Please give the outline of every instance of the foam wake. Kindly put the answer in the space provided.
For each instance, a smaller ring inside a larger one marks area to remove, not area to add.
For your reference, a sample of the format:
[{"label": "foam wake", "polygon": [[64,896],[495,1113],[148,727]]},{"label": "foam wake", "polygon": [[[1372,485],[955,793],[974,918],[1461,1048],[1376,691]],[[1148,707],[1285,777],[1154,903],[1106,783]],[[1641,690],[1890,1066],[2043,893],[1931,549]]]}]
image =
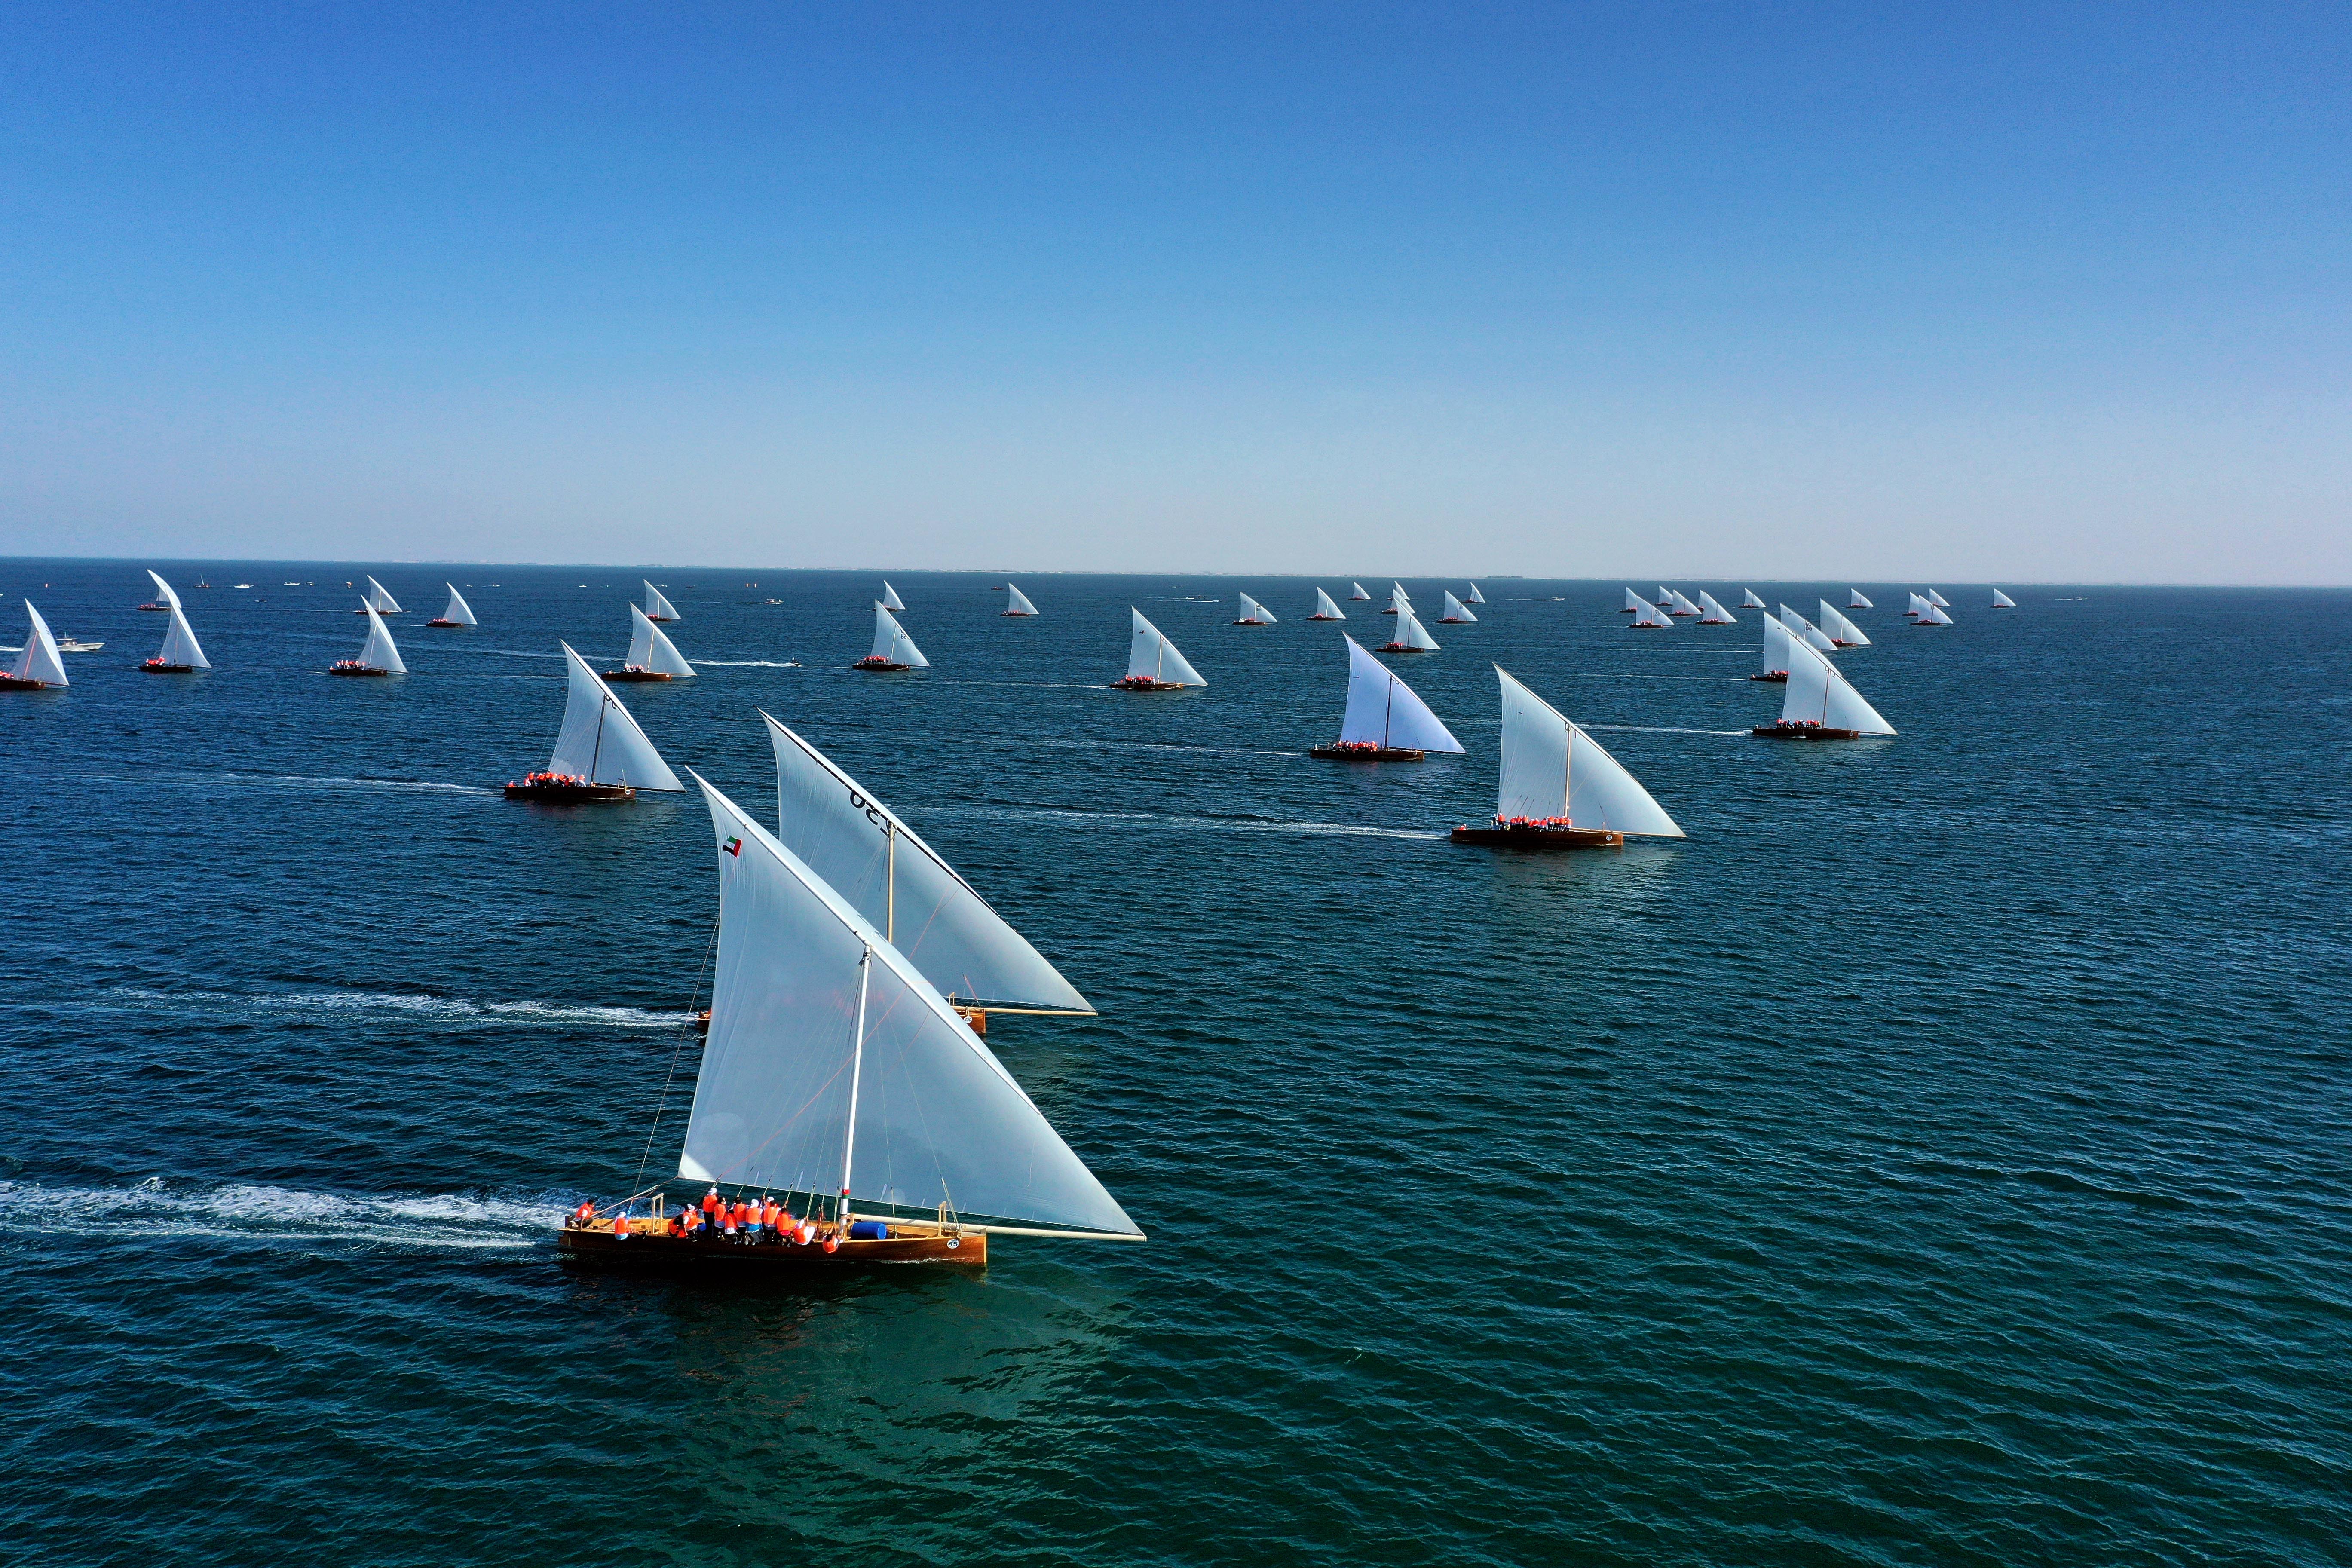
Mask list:
[{"label": "foam wake", "polygon": [[82,999],[85,1005],[202,1012],[254,1011],[281,1015],[373,1015],[468,1023],[601,1026],[625,1029],[676,1029],[692,1025],[696,1016],[684,1010],[661,1010],[615,1005],[551,1004],[535,1001],[478,1002],[464,998],[416,994],[330,991],[263,994],[162,991],[137,987],[116,987],[88,993]]},{"label": "foam wake", "polygon": [[1148,823],[1158,826],[1215,832],[1287,834],[1432,840],[1446,838],[1444,830],[1412,830],[1315,821],[1248,818],[1218,818],[1140,812],[1105,812],[1067,808],[949,807],[909,812],[909,816],[975,819],[1054,821],[1081,820],[1131,824]]},{"label": "foam wake", "polygon": [[457,1194],[358,1196],[305,1191],[265,1184],[172,1185],[158,1178],[126,1188],[60,1187],[0,1180],[0,1231],[160,1238],[248,1239],[301,1245],[379,1245],[434,1250],[516,1248],[538,1245],[562,1219],[565,1206],[554,1197],[522,1198]]}]

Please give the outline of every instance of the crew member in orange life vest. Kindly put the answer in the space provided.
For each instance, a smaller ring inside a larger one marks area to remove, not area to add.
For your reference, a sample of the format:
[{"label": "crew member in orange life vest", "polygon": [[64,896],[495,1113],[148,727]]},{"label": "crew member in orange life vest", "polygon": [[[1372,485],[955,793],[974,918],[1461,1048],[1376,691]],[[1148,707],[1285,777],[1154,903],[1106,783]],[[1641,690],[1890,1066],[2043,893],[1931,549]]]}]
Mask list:
[{"label": "crew member in orange life vest", "polygon": [[584,1201],[573,1213],[571,1218],[571,1223],[574,1228],[585,1228],[590,1225],[595,1215],[593,1201]]},{"label": "crew member in orange life vest", "polygon": [[709,1189],[700,1205],[707,1222],[716,1221],[722,1204],[715,1184]]}]

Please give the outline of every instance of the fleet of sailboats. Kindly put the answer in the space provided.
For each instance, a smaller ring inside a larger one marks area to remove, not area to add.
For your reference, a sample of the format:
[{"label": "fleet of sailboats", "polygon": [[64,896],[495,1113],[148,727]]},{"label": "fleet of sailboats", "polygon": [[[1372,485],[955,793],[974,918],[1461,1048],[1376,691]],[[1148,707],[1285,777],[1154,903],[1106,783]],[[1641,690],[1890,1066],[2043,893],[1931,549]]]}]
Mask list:
[{"label": "fleet of sailboats", "polygon": [[697,673],[650,615],[635,605],[630,606],[632,631],[630,645],[621,669],[604,671],[603,679],[608,681],[646,682],[694,678]]},{"label": "fleet of sailboats", "polygon": [[1443,613],[1440,618],[1440,624],[1455,624],[1475,623],[1477,618],[1460,599],[1447,590],[1443,596]]},{"label": "fleet of sailboats", "polygon": [[24,602],[28,621],[28,630],[25,645],[8,671],[0,677],[0,689],[32,690],[66,687],[69,684],[56,639],[43,617],[28,599]]},{"label": "fleet of sailboats", "polygon": [[1233,624],[1239,626],[1265,626],[1276,624],[1274,614],[1249,595],[1244,593],[1237,595],[1241,612]]},{"label": "fleet of sailboats", "polygon": [[340,676],[370,677],[404,675],[407,671],[382,615],[372,603],[363,603],[361,612],[368,617],[368,635],[360,654],[354,658],[337,661],[330,667],[330,673]]},{"label": "fleet of sailboats", "polygon": [[583,804],[626,801],[639,789],[669,792],[686,789],[617,697],[568,644],[559,642],[568,668],[566,709],[547,770],[506,784],[505,796],[560,804]]},{"label": "fleet of sailboats", "polygon": [[188,673],[211,668],[185,616],[182,601],[167,582],[151,569],[149,573],[156,586],[170,618],[166,637],[157,655],[142,662],[142,669],[150,673]]},{"label": "fleet of sailboats", "polygon": [[1343,620],[1348,618],[1327,592],[1318,586],[1316,590],[1317,601],[1315,612],[1307,617],[1309,621],[1333,621]]},{"label": "fleet of sailboats", "polygon": [[1501,692],[1501,733],[1496,811],[1489,825],[1460,825],[1449,835],[1454,842],[1517,849],[1551,850],[1621,847],[1628,835],[1682,837],[1685,835],[1633,776],[1590,735],[1496,665]]},{"label": "fleet of sailboats", "polygon": [[1115,689],[1133,690],[1170,690],[1191,687],[1205,688],[1207,684],[1167,637],[1138,610],[1131,606],[1132,626],[1129,663],[1125,676],[1110,684]]},{"label": "fleet of sailboats", "polygon": [[662,593],[649,580],[642,582],[645,592],[643,613],[651,621],[668,623],[681,620],[680,615]]},{"label": "fleet of sailboats", "polygon": [[889,610],[877,600],[874,605],[876,619],[875,635],[871,652],[853,665],[853,668],[871,672],[892,672],[929,668],[929,663]]},{"label": "fleet of sailboats", "polygon": [[1465,749],[1421,698],[1355,639],[1343,634],[1349,656],[1349,688],[1340,736],[1337,742],[1312,747],[1310,755],[1334,760],[1355,761],[1423,760],[1431,752],[1459,753]]},{"label": "fleet of sailboats", "polygon": [[442,614],[425,623],[428,626],[444,627],[473,628],[478,626],[478,621],[462,595],[452,584],[444,584],[449,594],[448,603]]},{"label": "fleet of sailboats", "polygon": [[1034,605],[1019,588],[1008,582],[1007,586],[1008,600],[1006,608],[1001,613],[1003,616],[1016,617],[1026,617],[1036,616],[1039,613]]}]

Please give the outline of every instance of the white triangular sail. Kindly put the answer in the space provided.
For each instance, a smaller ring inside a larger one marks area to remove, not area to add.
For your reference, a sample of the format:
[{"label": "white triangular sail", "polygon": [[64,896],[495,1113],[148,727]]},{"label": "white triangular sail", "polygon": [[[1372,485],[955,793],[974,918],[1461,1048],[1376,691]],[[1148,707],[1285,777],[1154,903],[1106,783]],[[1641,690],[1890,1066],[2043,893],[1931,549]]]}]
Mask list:
[{"label": "white triangular sail", "polygon": [[373,605],[363,606],[370,625],[367,638],[357,660],[362,667],[395,674],[404,674],[407,672],[386,624],[379,612]]},{"label": "white triangular sail", "polygon": [[1387,613],[1399,614],[1408,611],[1411,607],[1411,600],[1400,584],[1392,584],[1392,593]]},{"label": "white triangular sail", "polygon": [[164,579],[152,569],[148,569],[148,574],[156,586],[159,601],[167,606],[176,608],[181,607],[181,602],[176,593]]},{"label": "white triangular sail", "polygon": [[1348,618],[1328,594],[1318,586],[1317,590],[1317,605],[1314,617],[1339,620]]},{"label": "white triangular sail", "polygon": [[895,613],[904,611],[906,606],[890,584],[886,579],[883,584],[884,591],[879,602],[887,608]]},{"label": "white triangular sail", "polygon": [[1460,599],[1449,591],[1443,595],[1443,619],[1451,622],[1475,623],[1477,618]]},{"label": "white triangular sail", "polygon": [[931,847],[828,758],[788,728],[765,713],[779,775],[779,840],[900,950],[939,991],[961,1005],[1091,1016],[1095,1010],[1059,973]]},{"label": "white triangular sail", "polygon": [[1344,743],[1368,743],[1389,749],[1458,753],[1465,750],[1423,700],[1392,672],[1353,638],[1342,636],[1349,649],[1349,673],[1347,707],[1339,740]]},{"label": "white triangular sail", "polygon": [[900,625],[887,609],[877,601],[875,640],[870,657],[879,658],[912,668],[929,668],[929,662]]},{"label": "white triangular sail", "polygon": [[649,581],[643,581],[646,595],[643,611],[646,616],[667,621],[677,621],[682,618],[669,600]]},{"label": "white triangular sail", "polygon": [[1360,583],[1352,583],[1351,601],[1370,601],[1372,596],[1364,588]]},{"label": "white triangular sail", "polygon": [[1034,616],[1039,614],[1034,605],[1020,589],[1007,582],[1008,602],[1004,615],[1013,616]]},{"label": "white triangular sail", "polygon": [[1167,684],[1206,687],[1207,683],[1159,629],[1131,605],[1133,623],[1128,679],[1141,679]]},{"label": "white triangular sail", "polygon": [[1246,594],[1239,594],[1238,598],[1241,608],[1240,620],[1264,625],[1276,624],[1276,616],[1261,604]]},{"label": "white triangular sail", "polygon": [[1823,653],[1834,652],[1834,642],[1810,621],[1784,604],[1780,608],[1779,615],[1793,637],[1802,641],[1805,645]]},{"label": "white triangular sail", "polygon": [[1846,608],[1874,608],[1873,602],[1857,589],[1850,588]]},{"label": "white triangular sail", "polygon": [[1932,607],[1919,595],[1916,592],[1908,594],[1908,605],[1905,612],[1906,616],[1916,617],[1926,610]]},{"label": "white triangular sail", "polygon": [[1474,605],[1483,605],[1486,602],[1477,584],[1474,583],[1469,585],[1468,593],[1465,597],[1465,602]]},{"label": "white triangular sail", "polygon": [[1391,646],[1419,651],[1438,651],[1439,646],[1422,625],[1411,607],[1399,609]]},{"label": "white triangular sail", "polygon": [[583,778],[597,784],[625,784],[641,790],[680,791],[686,787],[667,764],[618,698],[568,644],[562,644],[569,672],[566,710],[550,763],[550,772]]},{"label": "white triangular sail", "polygon": [[1741,607],[1746,608],[1764,609],[1768,607],[1766,602],[1751,589],[1744,589]]},{"label": "white triangular sail", "polygon": [[1708,593],[1703,590],[1697,597],[1704,611],[1699,625],[1727,625],[1738,624],[1737,617]]},{"label": "white triangular sail", "polygon": [[1949,601],[1944,598],[1937,591],[1932,589],[1926,595],[1927,602],[1939,608],[1948,608]]},{"label": "white triangular sail", "polygon": [[1645,603],[1639,605],[1634,621],[1630,624],[1635,627],[1652,628],[1671,627],[1673,622],[1658,606]]},{"label": "white triangular sail", "polygon": [[1678,591],[1670,590],[1670,615],[1680,617],[1701,617],[1705,613],[1700,606]]},{"label": "white triangular sail", "polygon": [[696,672],[660,627],[655,626],[645,610],[631,605],[632,637],[625,663],[635,668],[652,671],[680,679],[695,677]]},{"label": "white triangular sail", "polygon": [[1682,837],[1686,836],[1639,783],[1610,753],[1582,730],[1497,666],[1501,692],[1501,750],[1497,805],[1497,816],[1549,820],[1565,816],[1578,828],[1614,830],[1624,834]]},{"label": "white triangular sail", "polygon": [[1917,618],[1918,624],[1929,626],[1950,626],[1956,623],[1943,608],[1932,604],[1923,604]]},{"label": "white triangular sail", "polygon": [[2000,590],[1995,589],[1992,593],[1991,607],[2001,608],[2013,608],[2017,607],[2014,600]]},{"label": "white triangular sail", "polygon": [[1789,679],[1780,721],[1810,721],[1829,729],[1853,731],[1865,735],[1893,735],[1896,731],[1858,692],[1832,661],[1792,637],[1790,640]]},{"label": "white triangular sail", "polygon": [[1821,616],[1819,625],[1835,643],[1853,647],[1871,647],[1869,638],[1827,599],[1822,599],[1819,605]]},{"label": "white triangular sail", "polygon": [[64,686],[69,684],[62,662],[60,652],[47,623],[28,599],[26,605],[29,626],[26,643],[9,674],[17,680],[37,680],[47,685]]},{"label": "white triangular sail", "polygon": [[1633,590],[1627,586],[1624,591],[1624,602],[1622,607],[1622,612],[1639,614],[1652,608],[1648,602]]},{"label": "white triangular sail", "polygon": [[848,1192],[854,1202],[929,1211],[944,1203],[961,1215],[1128,1237],[1141,1234],[998,1061],[913,963],[836,891],[726,797],[698,777],[710,808],[719,875],[720,911],[709,1023],[678,1170],[686,1179],[780,1191]]},{"label": "white triangular sail", "polygon": [[169,605],[170,626],[158,657],[159,661],[167,665],[183,665],[198,669],[211,668],[180,604],[173,600]]},{"label": "white triangular sail", "polygon": [[444,584],[449,589],[449,600],[441,618],[469,628],[478,626],[478,622],[469,606],[453,584]]},{"label": "white triangular sail", "polygon": [[1789,669],[1790,637],[1788,628],[1776,617],[1767,616],[1764,619],[1764,643],[1761,672],[1768,675],[1785,675]]},{"label": "white triangular sail", "polygon": [[371,576],[367,576],[368,592],[365,597],[366,605],[380,614],[403,613],[400,605],[377,580]]}]

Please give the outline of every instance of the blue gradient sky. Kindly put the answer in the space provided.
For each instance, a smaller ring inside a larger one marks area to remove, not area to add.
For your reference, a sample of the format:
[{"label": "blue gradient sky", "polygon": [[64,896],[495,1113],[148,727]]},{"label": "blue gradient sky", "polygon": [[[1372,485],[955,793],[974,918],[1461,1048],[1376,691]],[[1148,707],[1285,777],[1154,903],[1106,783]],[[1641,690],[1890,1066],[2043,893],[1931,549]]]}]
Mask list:
[{"label": "blue gradient sky", "polygon": [[29,6],[0,10],[0,552],[976,567],[1970,580],[2351,581],[2352,13],[2342,6],[1003,6],[566,5]]}]

